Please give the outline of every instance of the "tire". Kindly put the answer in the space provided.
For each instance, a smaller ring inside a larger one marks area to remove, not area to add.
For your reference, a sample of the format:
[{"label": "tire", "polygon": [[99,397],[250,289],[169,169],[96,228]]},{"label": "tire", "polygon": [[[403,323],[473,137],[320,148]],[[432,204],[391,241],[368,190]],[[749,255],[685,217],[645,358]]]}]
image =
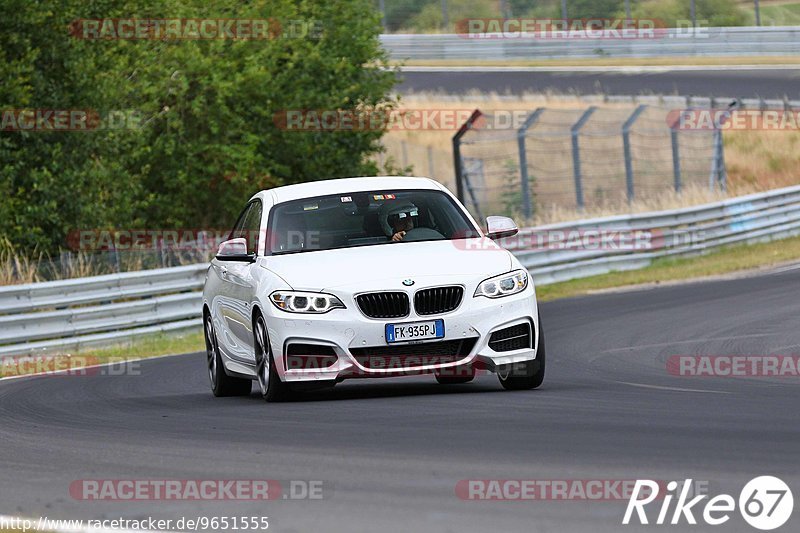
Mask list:
[{"label": "tire", "polygon": [[475,376],[475,369],[471,366],[464,366],[448,369],[447,370],[447,375],[442,375],[438,372],[435,373],[435,377],[438,383],[443,385],[460,384],[471,382]]},{"label": "tire", "polygon": [[274,359],[268,338],[265,321],[261,315],[257,315],[254,325],[254,341],[257,379],[261,395],[265,401],[270,402],[284,401],[290,397],[290,389],[288,385],[281,380],[275,367]]},{"label": "tire", "polygon": [[204,328],[207,357],[207,366],[212,392],[216,397],[245,396],[251,394],[252,380],[233,377],[227,375],[225,371],[218,345],[217,339],[210,314],[206,314],[204,322]]},{"label": "tire", "polygon": [[538,388],[544,380],[546,359],[545,338],[540,318],[539,325],[539,344],[536,356],[536,359],[522,363],[507,365],[509,368],[502,370],[498,370],[498,377],[501,384],[506,390],[529,390]]}]

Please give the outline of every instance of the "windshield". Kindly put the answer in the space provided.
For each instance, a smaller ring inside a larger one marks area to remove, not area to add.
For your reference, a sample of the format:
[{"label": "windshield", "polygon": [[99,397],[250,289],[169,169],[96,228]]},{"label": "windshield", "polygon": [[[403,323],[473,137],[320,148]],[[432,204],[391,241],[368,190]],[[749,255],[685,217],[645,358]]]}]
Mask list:
[{"label": "windshield", "polygon": [[271,210],[269,226],[269,247],[272,254],[292,253],[364,246],[438,240],[449,240],[476,237],[480,235],[464,213],[449,196],[440,191],[428,190],[392,190],[348,193],[308,198],[279,204]]}]

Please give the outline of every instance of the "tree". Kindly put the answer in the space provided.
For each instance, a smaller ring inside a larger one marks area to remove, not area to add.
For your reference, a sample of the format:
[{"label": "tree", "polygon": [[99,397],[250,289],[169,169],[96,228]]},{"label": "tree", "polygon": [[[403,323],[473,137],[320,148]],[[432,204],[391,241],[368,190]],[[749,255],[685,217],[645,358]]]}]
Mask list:
[{"label": "tree", "polygon": [[[378,150],[382,131],[299,132],[282,130],[273,118],[282,111],[296,109],[354,109],[360,106],[393,106],[389,93],[396,80],[379,45],[380,19],[370,0],[331,2],[272,0],[163,0],[79,0],[47,1],[5,0],[9,8],[0,28],[1,75],[15,82],[0,87],[0,109],[25,108],[132,110],[143,119],[141,128],[72,133],[0,132],[0,156],[5,164],[0,175],[0,233],[24,249],[61,247],[69,230],[102,227],[228,227],[249,196],[264,187],[312,180],[377,172],[367,157]],[[200,18],[270,19],[275,38],[264,40],[157,40],[79,39],[69,35],[70,23],[79,18],[189,19]]]}]

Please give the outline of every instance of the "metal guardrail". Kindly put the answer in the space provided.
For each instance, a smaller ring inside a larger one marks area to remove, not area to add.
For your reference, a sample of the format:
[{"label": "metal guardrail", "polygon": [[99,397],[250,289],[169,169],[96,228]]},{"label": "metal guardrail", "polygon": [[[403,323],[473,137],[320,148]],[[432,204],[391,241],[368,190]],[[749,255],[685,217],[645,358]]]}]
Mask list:
[{"label": "metal guardrail", "polygon": [[[517,236],[501,241],[530,271],[536,283],[542,285],[616,271],[644,268],[657,258],[700,254],[723,245],[771,240],[800,234],[800,185],[682,209],[583,220],[524,229]],[[201,294],[207,263],[188,266],[40,283],[0,287],[0,357],[27,354],[50,350],[63,351],[90,345],[114,342],[160,331],[171,331],[201,327]],[[648,234],[652,245],[642,248],[586,248],[584,238],[593,231],[636,231]],[[535,242],[537,236],[563,234],[563,240],[555,246],[526,247],[525,242]]]},{"label": "metal guardrail", "polygon": [[769,27],[727,27],[670,29],[658,33],[652,38],[623,38],[582,36],[578,38],[543,38],[532,35],[497,35],[493,38],[479,38],[465,34],[384,34],[379,37],[391,60],[511,60],[613,57],[718,56],[743,56],[788,55],[800,53],[800,26],[773,26]]},{"label": "metal guardrail", "polygon": [[[533,276],[536,284],[542,285],[617,271],[638,269],[650,265],[655,259],[665,257],[698,255],[718,247],[733,244],[759,242],[800,235],[800,185],[687,208],[659,212],[607,217],[544,226],[522,230],[518,236],[507,240],[503,244],[514,253]],[[638,232],[650,236],[646,246],[596,246],[587,240],[592,231]],[[530,242],[536,242],[536,236],[564,235],[562,242],[541,246],[526,246]]]},{"label": "metal guardrail", "polygon": [[201,291],[208,264],[197,264],[187,266],[123,273],[76,279],[0,287],[0,356],[24,354],[42,351],[75,349],[83,346],[113,342],[161,331],[172,331],[200,326]]}]

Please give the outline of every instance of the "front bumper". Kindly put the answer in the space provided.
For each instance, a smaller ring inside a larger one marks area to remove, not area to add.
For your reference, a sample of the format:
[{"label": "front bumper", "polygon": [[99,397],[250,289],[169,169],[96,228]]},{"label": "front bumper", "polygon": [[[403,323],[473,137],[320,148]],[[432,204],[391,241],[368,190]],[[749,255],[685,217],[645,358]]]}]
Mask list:
[{"label": "front bumper", "polygon": [[[493,371],[496,367],[535,359],[539,336],[538,311],[533,287],[530,283],[528,288],[520,294],[497,299],[474,297],[470,293],[466,293],[460,307],[452,312],[430,316],[418,316],[412,310],[410,315],[402,319],[371,319],[363,316],[352,299],[347,302],[347,309],[338,309],[322,315],[301,315],[284,312],[273,308],[267,310],[268,333],[273,355],[282,354],[274,359],[279,374],[285,382],[332,381],[356,378],[391,377],[412,374],[433,372],[465,365],[471,365]],[[383,348],[390,346],[385,339],[385,324],[390,323],[414,322],[443,318],[445,325],[445,337],[434,342],[461,340],[469,340],[470,349],[451,362],[427,364],[423,362],[406,364],[390,364],[380,368],[363,366],[351,351],[368,352],[370,348]],[[286,360],[287,347],[291,344],[308,344],[329,347],[336,356],[335,363],[324,368],[287,368]],[[526,323],[532,324],[530,347],[509,351],[497,352],[489,346],[491,333],[508,327]]]}]

